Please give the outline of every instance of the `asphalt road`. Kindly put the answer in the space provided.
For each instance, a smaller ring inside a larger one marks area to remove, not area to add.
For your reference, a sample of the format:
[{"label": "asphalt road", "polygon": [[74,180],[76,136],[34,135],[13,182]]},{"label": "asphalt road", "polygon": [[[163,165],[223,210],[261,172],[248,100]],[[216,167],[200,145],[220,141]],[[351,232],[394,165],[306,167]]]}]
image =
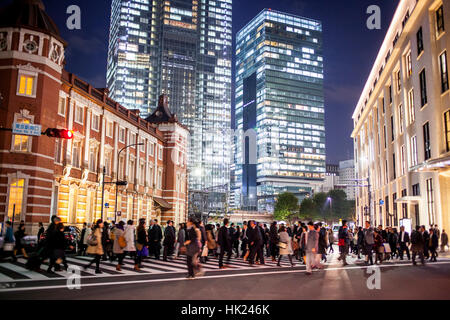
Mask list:
[{"label": "asphalt road", "polygon": [[377,300],[382,299],[431,300],[450,299],[450,260],[434,263],[429,263],[424,266],[413,266],[409,263],[396,263],[379,267],[380,281],[380,289],[369,289],[367,283],[376,284],[372,278],[376,275],[368,272],[366,266],[352,265],[344,268],[336,265],[328,266],[326,270],[316,271],[310,276],[305,275],[304,268],[289,269],[285,268],[259,273],[248,271],[243,271],[237,274],[230,274],[208,273],[205,277],[194,280],[187,280],[180,276],[169,279],[124,279],[84,284],[80,290],[70,290],[66,288],[59,288],[43,289],[37,288],[27,291],[0,292],[0,300],[19,299],[42,299],[125,300],[134,299],[141,300],[145,299],[158,300],[271,300],[362,299]]}]

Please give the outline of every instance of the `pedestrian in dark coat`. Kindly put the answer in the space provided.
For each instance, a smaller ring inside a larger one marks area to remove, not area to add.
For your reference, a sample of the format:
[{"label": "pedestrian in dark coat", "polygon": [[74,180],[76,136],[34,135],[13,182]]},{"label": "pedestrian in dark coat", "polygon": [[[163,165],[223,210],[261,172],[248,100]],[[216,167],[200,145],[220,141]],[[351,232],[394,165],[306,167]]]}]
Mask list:
[{"label": "pedestrian in dark coat", "polygon": [[45,230],[42,222],[39,222],[39,228],[37,236],[37,240],[38,246],[40,245],[41,241],[41,236],[44,234]]},{"label": "pedestrian in dark coat", "polygon": [[347,221],[343,219],[342,224],[343,224],[339,229],[338,233],[339,243],[338,243],[340,251],[340,257],[337,259],[343,262],[344,267],[345,266],[349,264],[346,261],[346,257],[348,253],[349,249],[349,245],[350,241],[348,233],[348,230]]},{"label": "pedestrian in dark coat", "polygon": [[148,230],[149,244],[149,253],[150,255],[154,255],[157,260],[161,259],[160,258],[161,243],[162,237],[162,232],[161,228],[158,224],[158,222],[155,218],[155,220],[152,220],[151,224]]},{"label": "pedestrian in dark coat", "polygon": [[437,254],[438,242],[438,237],[436,233],[435,229],[430,229],[429,232],[429,244],[428,246],[431,253],[430,263],[431,262],[436,262],[437,260],[436,258]]},{"label": "pedestrian in dark coat", "polygon": [[445,252],[445,248],[448,244],[448,236],[445,231],[446,230],[442,230],[441,237],[441,251],[444,252]]},{"label": "pedestrian in dark coat", "polygon": [[262,250],[263,242],[262,236],[260,231],[256,224],[254,220],[250,221],[250,226],[247,231],[250,252],[249,257],[249,262],[251,266],[254,264],[256,255],[259,257],[261,264],[264,264],[264,258]]},{"label": "pedestrian in dark coat", "polygon": [[200,251],[201,245],[200,238],[201,240],[201,233],[199,229],[199,223],[192,218],[189,218],[187,225],[186,241],[184,244],[187,248],[186,252],[187,258],[188,275],[187,278],[192,279],[199,275],[203,275],[203,271],[202,271],[199,263],[197,258]]},{"label": "pedestrian in dark coat", "polygon": [[64,224],[60,223],[57,225],[51,240],[53,249],[50,258],[49,266],[47,270],[48,273],[54,273],[52,270],[57,264],[62,263],[66,272],[68,268],[68,265],[66,260],[65,251],[68,246],[72,251],[73,247],[69,246],[64,233]]},{"label": "pedestrian in dark coat", "polygon": [[167,261],[168,256],[173,254],[176,240],[176,231],[174,227],[173,226],[173,221],[168,220],[170,221],[167,222],[167,226],[164,232],[164,239],[163,244],[164,248],[163,253],[163,261]]},{"label": "pedestrian in dark coat", "polygon": [[25,223],[23,222],[21,222],[18,229],[14,234],[14,236],[16,241],[15,245],[14,256],[18,255],[17,254],[17,252],[21,252],[25,258],[28,258],[25,248],[23,244],[23,239],[26,235],[25,230]]},{"label": "pedestrian in dark coat", "polygon": [[411,243],[412,259],[413,265],[416,265],[415,256],[418,254],[423,265],[424,263],[424,257],[423,253],[424,249],[424,240],[422,232],[422,227],[418,226],[416,226],[416,230],[413,231],[411,235]]},{"label": "pedestrian in dark coat", "polygon": [[220,269],[224,269],[223,260],[225,253],[227,253],[227,262],[229,262],[231,258],[232,254],[232,242],[230,234],[228,227],[229,221],[226,217],[223,222],[223,226],[219,229],[218,236],[218,242],[217,242],[220,247],[219,262],[219,267]]},{"label": "pedestrian in dark coat", "polygon": [[277,228],[277,223],[275,220],[271,225],[269,231],[269,246],[271,254],[272,260],[273,261],[275,262],[278,255],[278,248],[279,236]]},{"label": "pedestrian in dark coat", "polygon": [[398,251],[400,259],[401,260],[403,260],[403,254],[406,250],[407,257],[409,261],[410,259],[410,253],[409,248],[410,240],[409,233],[405,231],[405,227],[401,225],[400,230],[400,231],[398,239],[398,245],[399,243]]},{"label": "pedestrian in dark coat", "polygon": [[[242,231],[240,236],[241,244],[241,253],[242,251],[241,257],[244,258],[248,252],[249,249],[248,248],[249,243],[248,242],[248,234],[247,236],[248,227],[247,222],[244,222]],[[245,259],[244,260],[245,262]]]}]

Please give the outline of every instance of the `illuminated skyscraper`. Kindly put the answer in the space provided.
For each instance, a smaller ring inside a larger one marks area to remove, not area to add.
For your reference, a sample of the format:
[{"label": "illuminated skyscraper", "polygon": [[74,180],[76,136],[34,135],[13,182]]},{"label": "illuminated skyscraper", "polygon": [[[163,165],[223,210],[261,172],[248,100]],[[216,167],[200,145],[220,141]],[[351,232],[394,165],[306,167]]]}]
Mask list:
[{"label": "illuminated skyscraper", "polygon": [[313,20],[265,9],[238,32],[236,42],[236,125],[237,133],[235,137],[234,200],[236,206],[249,210],[263,210],[272,211],[276,195],[285,191],[291,192],[301,198],[311,193],[315,186],[323,180],[325,172],[325,140],[322,41],[322,27],[320,22]]},{"label": "illuminated skyscraper", "polygon": [[231,148],[231,85],[232,35],[232,0],[113,0],[112,7],[107,81],[111,97],[131,109],[140,109],[142,114],[147,115],[156,107],[158,94],[164,93],[168,96],[170,108],[191,131],[189,166],[189,190],[220,190],[229,191],[229,172]]}]

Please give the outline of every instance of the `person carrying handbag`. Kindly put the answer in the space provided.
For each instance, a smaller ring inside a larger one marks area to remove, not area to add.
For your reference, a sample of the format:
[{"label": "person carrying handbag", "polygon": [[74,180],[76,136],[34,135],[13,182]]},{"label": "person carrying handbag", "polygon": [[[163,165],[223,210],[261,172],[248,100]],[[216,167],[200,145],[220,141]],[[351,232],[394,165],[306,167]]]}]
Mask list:
[{"label": "person carrying handbag", "polygon": [[291,238],[287,232],[285,227],[283,224],[280,228],[279,233],[279,241],[278,245],[279,249],[279,254],[277,266],[281,268],[281,260],[283,256],[287,255],[292,267],[294,267],[295,266],[293,262],[292,257],[293,252],[291,244],[292,242]]},{"label": "person carrying handbag", "polygon": [[124,250],[127,245],[127,242],[124,236],[124,227],[125,223],[122,221],[120,221],[112,232],[114,232],[114,238],[113,251],[114,255],[116,255],[118,259],[118,263],[116,267],[116,271],[121,271],[121,265],[123,264],[124,256],[125,255]]},{"label": "person carrying handbag", "polygon": [[104,253],[102,242],[102,234],[104,226],[103,220],[99,219],[96,223],[93,230],[92,234],[88,237],[88,246],[87,253],[95,256],[88,265],[84,266],[85,270],[91,266],[95,262],[96,266],[95,273],[100,275],[102,272],[100,269],[100,262],[102,257]]},{"label": "person carrying handbag", "polygon": [[135,262],[134,270],[136,271],[140,271],[142,260],[143,257],[147,257],[149,254],[147,245],[148,241],[147,234],[145,227],[145,218],[144,220],[143,218],[139,220],[139,224],[137,228],[136,229],[137,235],[136,246],[137,252]]}]

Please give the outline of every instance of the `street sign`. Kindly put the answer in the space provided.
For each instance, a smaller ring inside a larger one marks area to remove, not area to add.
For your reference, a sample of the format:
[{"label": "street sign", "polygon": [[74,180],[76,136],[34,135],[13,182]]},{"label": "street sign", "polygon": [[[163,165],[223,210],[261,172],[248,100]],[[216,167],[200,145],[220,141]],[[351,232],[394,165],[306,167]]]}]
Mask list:
[{"label": "street sign", "polygon": [[380,200],[379,203],[380,205],[384,205],[384,200]]},{"label": "street sign", "polygon": [[105,203],[105,208],[109,208],[109,203]]},{"label": "street sign", "polygon": [[13,134],[17,135],[34,136],[41,136],[42,132],[42,128],[41,125],[32,124],[24,123],[13,123]]}]

